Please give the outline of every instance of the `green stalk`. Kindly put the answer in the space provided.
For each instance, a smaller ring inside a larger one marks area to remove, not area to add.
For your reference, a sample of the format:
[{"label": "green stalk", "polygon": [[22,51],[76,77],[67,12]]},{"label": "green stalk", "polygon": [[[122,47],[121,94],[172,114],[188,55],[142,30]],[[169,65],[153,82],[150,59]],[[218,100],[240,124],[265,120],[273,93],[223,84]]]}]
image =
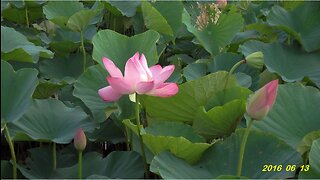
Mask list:
[{"label": "green stalk", "polygon": [[136,121],[138,133],[140,141],[141,150],[143,158],[144,164],[145,175],[149,180],[150,176],[148,169],[148,164],[147,164],[145,152],[144,147],[143,140],[142,136],[140,132],[141,132],[140,127],[140,120],[139,103],[139,96],[140,95],[136,94],[135,111]]},{"label": "green stalk", "polygon": [[246,144],[248,138],[249,132],[250,134],[250,129],[253,121],[250,119],[249,118],[249,123],[245,131],[245,133],[242,139],[241,145],[240,146],[240,150],[238,163],[237,168],[237,175],[238,177],[241,176],[242,167],[243,163],[243,158],[245,150]]},{"label": "green stalk", "polygon": [[29,23],[28,12],[28,8],[26,6],[25,10],[25,14],[26,18],[27,27],[29,27]]},{"label": "green stalk", "polygon": [[78,161],[78,178],[81,179],[82,179],[82,151],[79,151],[78,156],[79,154]]},{"label": "green stalk", "polygon": [[83,32],[82,31],[80,32],[81,44],[83,55],[83,71],[87,70],[86,69],[86,53],[85,49],[84,44]]},{"label": "green stalk", "polygon": [[227,78],[224,88],[225,90],[228,83],[230,76],[232,75],[236,68],[237,68],[246,61],[244,60],[242,60],[238,62],[232,67],[227,76]]},{"label": "green stalk", "polygon": [[6,139],[9,145],[10,150],[12,158],[13,166],[13,179],[17,179],[17,171],[16,162],[16,158],[14,148],[13,142],[11,140],[10,134],[8,129],[6,125],[5,124],[5,129]]},{"label": "green stalk", "polygon": [[57,143],[53,142],[53,147],[52,152],[53,152],[52,156],[53,160],[53,170],[56,170],[56,164],[57,166],[56,157],[56,144]]}]

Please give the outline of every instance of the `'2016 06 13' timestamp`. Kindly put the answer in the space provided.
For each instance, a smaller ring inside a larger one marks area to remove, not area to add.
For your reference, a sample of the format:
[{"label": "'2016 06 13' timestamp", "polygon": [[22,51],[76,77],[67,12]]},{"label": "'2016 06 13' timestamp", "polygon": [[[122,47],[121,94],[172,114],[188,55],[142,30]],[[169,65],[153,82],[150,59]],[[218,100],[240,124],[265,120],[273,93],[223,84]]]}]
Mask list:
[{"label": "'2016 06 13' timestamp", "polygon": [[310,165],[304,165],[300,166],[294,165],[285,165],[287,166],[279,165],[263,165],[262,171],[265,172],[269,172],[273,171],[274,172],[279,172],[284,170],[287,171],[296,171],[299,167],[301,168],[300,171],[309,171],[310,169]]}]

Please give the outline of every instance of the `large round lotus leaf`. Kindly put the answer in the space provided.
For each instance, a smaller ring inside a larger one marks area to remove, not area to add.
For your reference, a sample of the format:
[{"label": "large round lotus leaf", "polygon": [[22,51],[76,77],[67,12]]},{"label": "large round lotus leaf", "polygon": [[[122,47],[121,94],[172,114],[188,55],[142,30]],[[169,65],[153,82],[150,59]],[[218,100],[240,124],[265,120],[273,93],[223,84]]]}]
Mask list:
[{"label": "large round lotus leaf", "polygon": [[11,60],[25,62],[37,63],[39,59],[39,57],[48,58],[52,58],[54,54],[50,51],[40,46],[36,46],[32,43],[28,41],[28,40],[24,35],[12,28],[8,27],[1,26],[1,59],[7,61]]},{"label": "large round lotus leaf", "polygon": [[79,107],[74,108],[70,108],[63,104],[61,101],[53,99],[47,99],[45,100],[34,100],[33,104],[18,121],[13,122],[9,127],[16,129],[24,133],[34,140],[46,141],[50,141],[63,144],[70,143],[74,136],[78,128],[82,128],[85,130],[92,130],[95,124],[89,119],[87,114]]},{"label": "large round lotus leaf", "polygon": [[21,69],[15,72],[11,65],[6,62],[1,60],[1,123],[11,122],[19,119],[24,113],[29,106],[31,101],[31,97],[38,83],[38,79],[37,77],[38,71],[34,69]]},{"label": "large round lotus leaf", "polygon": [[239,48],[242,53],[246,56],[254,52],[258,51],[262,51],[264,55],[264,60],[265,64],[270,72],[274,72],[279,74],[285,81],[290,82],[302,80],[304,76],[307,76],[319,86],[320,86],[320,60],[319,62],[320,52],[307,53],[300,48],[293,46],[287,46],[282,44],[278,42],[274,42],[269,44],[267,44],[257,41],[250,41],[245,43]]},{"label": "large round lotus leaf", "polygon": [[96,65],[88,68],[78,79],[75,83],[74,86],[74,90],[73,95],[76,97],[81,99],[86,105],[89,108],[93,115],[94,120],[98,122],[102,122],[106,120],[106,114],[105,112],[106,108],[111,107],[113,103],[107,103],[102,100],[99,95],[98,92],[99,89],[104,87],[108,85],[107,81],[106,80],[107,74],[108,74],[105,68],[100,65]]},{"label": "large round lotus leaf", "polygon": [[287,32],[295,37],[303,45],[305,50],[309,52],[314,51],[320,49],[320,13],[319,8],[320,10],[320,4],[317,2],[308,2],[291,11],[288,11],[283,8],[279,6],[274,6],[270,12],[267,17],[267,21],[271,26],[275,26]]},{"label": "large round lotus leaf", "polygon": [[156,42],[159,40],[160,36],[156,31],[150,30],[140,34],[130,37],[123,35],[111,30],[100,30],[93,38],[92,42],[93,46],[93,51],[92,55],[93,59],[99,63],[99,64],[103,65],[102,58],[106,57],[110,59],[122,70],[124,70],[125,64],[129,58],[133,56],[136,52],[143,53],[146,57],[149,66],[156,64],[158,61],[158,55],[156,47]]},{"label": "large round lotus leaf", "polygon": [[211,140],[223,136],[227,136],[231,134],[235,130],[243,116],[245,112],[245,101],[238,99],[230,102],[222,106],[218,106],[211,109],[207,112],[205,111],[204,107],[200,107],[195,113],[195,118],[193,122],[193,127],[197,132],[203,136],[208,140]]},{"label": "large round lotus leaf", "polygon": [[[241,14],[230,10],[229,14],[221,13],[217,23],[211,22],[215,17],[207,17],[211,20],[203,27],[200,26],[196,23],[197,17],[190,17],[188,12],[185,11],[183,14],[183,22],[187,27],[188,31],[192,33],[197,39],[200,43],[211,55],[215,55],[220,53],[222,49],[230,43],[238,31],[242,28],[243,24],[243,19]],[[195,8],[191,10],[195,12]],[[214,12],[210,11],[209,14]]]},{"label": "large round lotus leaf", "polygon": [[316,179],[320,177],[320,160],[319,162],[320,156],[320,138],[314,141],[313,141],[311,149],[309,155],[309,169],[306,168],[308,168],[306,165],[299,175],[299,178],[306,179]]},{"label": "large round lotus leaf", "polygon": [[[172,121],[176,121],[192,123],[194,119],[196,110],[197,111],[200,106],[205,106],[210,98],[216,93],[223,90],[227,77],[228,72],[216,72],[200,78],[196,80],[187,82],[179,86],[179,91],[176,95],[169,98],[153,97],[149,96],[145,98],[146,113],[152,118],[155,118],[159,120]],[[227,88],[238,86],[237,85],[236,80],[232,77],[228,80]]]},{"label": "large round lotus leaf", "polygon": [[[184,159],[190,163],[195,163],[200,158],[202,153],[212,145],[210,144],[204,143],[204,139],[200,137],[194,131],[190,126],[180,123],[175,122],[173,123],[166,122],[166,123],[153,124],[154,127],[151,126],[150,128],[145,130],[145,132],[143,128],[141,132],[144,144],[155,156],[163,151],[168,150],[180,158]],[[127,119],[122,122],[138,136],[137,126],[132,123]]]},{"label": "large round lotus leaf", "polygon": [[[130,152],[125,152],[115,151],[111,153],[105,158],[102,158],[102,155],[96,152],[91,152],[84,155],[83,160],[83,178],[86,178],[92,175],[99,175],[108,177],[111,179],[128,179],[126,178],[135,179],[139,179],[144,177],[143,162],[141,156],[137,153],[132,151]],[[78,164],[67,168],[63,168],[57,169],[57,174],[54,178],[71,178],[73,179],[78,178]]]},{"label": "large round lotus leaf", "polygon": [[[151,164],[151,171],[158,173],[165,179],[178,178],[184,177],[185,178],[202,178],[211,179],[223,175],[236,175],[240,146],[245,129],[238,130],[232,135],[225,140],[217,143],[210,147],[202,156],[199,162],[195,165],[191,165],[184,161],[167,152],[162,153],[155,157]],[[244,156],[241,176],[258,179],[280,178],[281,179],[294,177],[295,172],[285,171],[285,167],[288,165],[294,165],[298,166],[301,165],[301,158],[298,152],[297,152],[285,143],[274,136],[261,132],[251,130],[246,146]],[[266,172],[262,171],[264,165],[282,165],[283,169],[279,172],[275,171]]]},{"label": "large round lotus leaf", "polygon": [[320,113],[319,109],[320,105],[320,94],[319,90],[313,87],[308,87],[298,84],[289,84],[281,85],[279,86],[276,101],[274,105],[271,110],[266,117],[259,121],[255,121],[252,126],[256,129],[272,133],[280,138],[286,142],[294,148],[297,148],[297,146],[304,137],[304,136],[313,131],[320,130],[320,125],[319,121]]},{"label": "large round lotus leaf", "polygon": [[43,7],[43,13],[46,17],[49,20],[62,27],[66,27],[68,21],[71,16],[76,13],[84,9],[83,4],[79,2],[75,1],[68,1],[64,2],[56,1],[51,1]]}]

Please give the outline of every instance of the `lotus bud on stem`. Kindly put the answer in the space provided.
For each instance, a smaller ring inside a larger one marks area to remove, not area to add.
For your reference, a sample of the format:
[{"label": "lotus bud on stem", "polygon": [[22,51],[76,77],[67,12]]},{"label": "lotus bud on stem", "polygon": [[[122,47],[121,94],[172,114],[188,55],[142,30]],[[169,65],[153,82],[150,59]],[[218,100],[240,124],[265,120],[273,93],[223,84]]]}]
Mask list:
[{"label": "lotus bud on stem", "polygon": [[253,120],[260,120],[264,118],[268,113],[272,107],[275,102],[277,93],[278,85],[278,80],[273,80],[261,88],[252,95],[249,98],[246,107],[246,112],[248,115],[248,125],[243,136],[242,141],[240,147],[239,158],[237,168],[237,177],[241,176],[242,167],[243,163],[243,159],[245,150],[246,143],[249,135],[251,126],[252,126]]},{"label": "lotus bud on stem", "polygon": [[82,152],[85,150],[86,146],[87,143],[85,134],[83,130],[81,129],[83,128],[79,128],[76,133],[75,137],[74,138],[74,146],[76,150],[77,148],[78,154],[78,178],[81,179],[82,179]]}]

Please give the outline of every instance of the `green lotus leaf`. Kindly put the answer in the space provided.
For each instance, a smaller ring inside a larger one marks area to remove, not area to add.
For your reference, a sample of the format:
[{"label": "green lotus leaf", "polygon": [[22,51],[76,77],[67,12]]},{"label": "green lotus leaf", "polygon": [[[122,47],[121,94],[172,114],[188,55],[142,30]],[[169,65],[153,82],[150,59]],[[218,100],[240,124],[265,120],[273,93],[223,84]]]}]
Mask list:
[{"label": "green lotus leaf", "polygon": [[136,13],[137,7],[141,5],[141,2],[139,1],[125,1],[127,2],[121,1],[108,1],[108,3],[115,7],[120,11],[122,15],[129,17],[133,17]]},{"label": "green lotus leaf", "polygon": [[82,3],[75,1],[68,1],[64,2],[60,1],[51,1],[43,7],[43,13],[46,17],[49,20],[58,25],[62,27],[66,27],[68,21],[71,16],[78,12],[85,9]]},{"label": "green lotus leaf", "polygon": [[187,81],[194,80],[195,80],[205,75],[206,75],[206,71],[207,67],[206,64],[202,63],[191,63],[193,64],[189,64],[183,69],[183,73]]},{"label": "green lotus leaf", "polygon": [[91,20],[100,12],[97,10],[80,10],[74,14],[68,19],[67,24],[66,26],[73,31],[79,32],[83,32],[87,27],[90,24]]},{"label": "green lotus leaf", "polygon": [[320,155],[320,139],[316,139],[318,140],[313,141],[309,155],[309,168],[306,164],[299,175],[299,179],[316,179],[320,177],[320,161],[319,163]]},{"label": "green lotus leaf", "polygon": [[222,106],[217,106],[211,109],[207,113],[204,108],[205,107],[200,107],[195,113],[196,115],[192,125],[194,129],[208,140],[212,140],[219,137],[227,136],[234,132],[243,116],[245,112],[245,105],[246,101],[238,99],[230,102]]},{"label": "green lotus leaf", "polygon": [[216,94],[209,99],[207,105],[206,103],[205,109],[208,111],[213,108],[217,106],[222,106],[225,104],[238,99],[246,101],[252,92],[246,88],[237,86],[239,87],[235,87],[229,88],[225,90],[217,92]]},{"label": "green lotus leaf", "polygon": [[125,64],[129,58],[133,56],[136,52],[143,53],[146,57],[149,66],[156,64],[158,61],[158,56],[156,46],[156,42],[159,40],[160,36],[156,31],[150,30],[140,34],[130,37],[123,35],[111,30],[100,30],[93,38],[92,42],[93,46],[93,53],[92,55],[93,59],[103,66],[102,58],[106,57],[110,59],[122,70],[124,70]]},{"label": "green lotus leaf", "polygon": [[[92,175],[97,175],[109,177],[111,179],[126,179],[130,178],[139,179],[144,177],[143,165],[143,161],[141,157],[138,153],[134,152],[127,152],[115,151],[110,153],[107,157],[103,158],[102,159],[102,155],[96,152],[90,152],[85,154],[83,158],[83,177],[86,178]],[[72,179],[78,178],[78,163],[70,167],[57,169],[58,175],[54,178],[74,178]]]},{"label": "green lotus leaf", "polygon": [[38,77],[37,79],[38,71],[30,68],[25,68],[15,71],[9,63],[1,60],[1,124],[3,123],[12,122],[18,120],[25,112],[29,106],[31,102],[31,97],[38,83]]},{"label": "green lotus leaf", "polygon": [[[318,52],[309,53],[305,52],[299,48],[294,46],[290,46],[284,45],[278,42],[274,42],[269,44],[267,44],[257,41],[248,41],[239,47],[240,51],[246,56],[254,52],[258,51],[262,51],[264,55],[264,60],[265,64],[270,72],[278,73],[285,81],[289,82],[298,81],[302,79],[307,76],[319,86],[320,86],[320,73],[319,69],[320,67],[320,63],[319,59],[320,53]],[[294,71],[291,70],[294,69]]]},{"label": "green lotus leaf", "polygon": [[315,2],[308,2],[294,9],[295,10],[288,11],[283,8],[279,6],[274,6],[267,17],[267,21],[271,26],[275,26],[285,31],[296,38],[304,47],[307,52],[315,51],[320,49],[320,13],[319,9],[320,7],[319,3]]},{"label": "green lotus leaf", "polygon": [[22,117],[18,120],[8,125],[9,129],[13,129],[17,132],[24,133],[32,139],[38,141],[42,141],[59,143],[64,144],[70,143],[74,136],[78,128],[82,128],[86,131],[89,131],[93,129],[95,125],[88,117],[88,115],[79,107],[74,108],[70,108],[65,105],[60,101],[55,99],[47,99],[45,100],[34,100],[33,105],[29,108],[27,110]]},{"label": "green lotus leaf", "polygon": [[[230,71],[233,66],[238,62],[243,59],[243,55],[228,52],[226,53],[222,53],[214,57],[214,59],[208,65],[208,71],[211,72],[215,72],[223,70],[228,71]],[[239,84],[243,86],[248,83],[248,77],[245,75],[249,75],[251,78],[251,86],[249,86],[251,90],[256,90],[259,88],[258,85],[260,79],[259,78],[259,72],[255,69],[251,67],[246,64],[242,64],[234,71],[236,79],[238,80]],[[241,75],[239,73],[245,73]]]},{"label": "green lotus leaf", "polygon": [[[179,157],[184,159],[190,163],[195,163],[200,158],[202,153],[212,145],[210,144],[204,143],[204,139],[197,135],[191,127],[182,123],[174,122],[163,122],[157,123],[151,125],[144,130],[143,128],[141,132],[143,141],[147,148],[155,155],[156,155],[166,150],[170,150],[174,154]],[[137,126],[135,125],[127,119],[122,122],[138,136]]]},{"label": "green lotus leaf", "polygon": [[180,31],[181,33],[181,28],[184,26],[182,22],[182,18],[183,8],[184,10],[183,2],[179,1],[165,1],[167,2],[161,1],[154,1],[156,2],[152,2],[152,6],[162,15],[170,26],[171,30],[172,29],[174,37],[175,36],[179,36]]},{"label": "green lotus leaf", "polygon": [[[159,120],[170,121],[176,121],[192,123],[195,117],[195,113],[200,106],[205,106],[210,98],[216,93],[223,90],[226,82],[228,72],[216,72],[200,78],[196,80],[187,82],[179,86],[179,92],[175,96],[168,98],[153,97],[149,96],[145,98],[145,105],[147,114],[152,118],[155,118]],[[226,87],[228,88],[237,86],[236,80],[231,76]]]},{"label": "green lotus leaf", "polygon": [[[16,7],[13,5],[7,5],[7,8],[1,11],[1,14],[3,18],[20,24],[26,24],[26,13],[28,16],[28,21],[31,22],[43,17],[42,8],[40,5],[32,7],[28,6],[26,10],[26,7]],[[8,3],[16,3],[19,1],[3,1],[1,2]],[[25,3],[25,5],[29,4],[30,3]],[[31,3],[35,3],[37,2],[33,2]],[[29,2],[31,1],[26,1]],[[27,14],[26,12],[27,10]]]},{"label": "green lotus leaf", "polygon": [[159,154],[155,156],[151,163],[150,167],[150,171],[159,175],[164,179],[208,179],[212,178],[212,176],[210,172],[206,169],[202,167],[195,165],[193,166],[188,163],[184,160],[180,158],[177,157],[168,151],[164,151]]},{"label": "green lotus leaf", "polygon": [[314,141],[320,138],[320,130],[316,131],[313,131],[304,136],[304,138],[302,140],[299,144],[297,148],[298,152],[303,155],[304,154],[309,152],[311,148],[313,141]]},{"label": "green lotus leaf", "polygon": [[308,87],[298,84],[287,84],[278,86],[278,92],[275,104],[274,105],[266,117],[259,121],[255,121],[253,124],[253,127],[258,130],[272,133],[290,145],[294,148],[296,148],[303,138],[309,133],[320,129],[320,125],[319,121],[320,113],[319,109],[320,105],[320,94],[319,90],[313,87]]},{"label": "green lotus leaf", "polygon": [[169,36],[173,36],[173,31],[167,21],[156,8],[153,7],[151,3],[147,2],[142,2],[141,7],[142,12],[145,24],[145,25],[148,29],[152,29],[158,32]]},{"label": "green lotus leaf", "polygon": [[47,58],[52,58],[54,54],[50,51],[40,46],[35,46],[33,43],[29,42],[25,36],[19,32],[12,28],[8,27],[1,26],[1,59],[7,61],[11,60],[15,61],[26,62],[37,63],[40,57]]},{"label": "green lotus leaf", "polygon": [[[150,167],[151,171],[161,175],[162,178],[167,179],[177,179],[182,177],[186,179],[193,178],[198,178],[213,179],[226,174],[235,176],[237,171],[237,164],[239,157],[239,152],[240,146],[245,129],[240,129],[226,139],[215,144],[206,150],[197,164],[191,165],[168,152],[163,152],[156,156],[153,160]],[[285,169],[287,165],[293,165],[300,166],[302,162],[299,153],[282,141],[272,135],[257,131],[251,130],[246,145],[241,176],[257,179],[284,178],[291,178],[295,175],[295,171],[286,171]],[[264,165],[282,165],[282,171],[268,171],[264,172],[263,169]]]},{"label": "green lotus leaf", "polygon": [[66,86],[68,84],[64,81],[60,82],[52,82],[44,80],[40,80],[40,81],[35,90],[32,96],[33,98],[38,99],[45,99],[49,98],[56,93],[62,88]]},{"label": "green lotus leaf", "polygon": [[96,122],[102,122],[106,120],[106,115],[105,110],[109,107],[113,106],[113,103],[107,103],[102,100],[99,95],[98,92],[99,89],[104,87],[108,85],[107,80],[106,82],[107,73],[106,69],[100,65],[95,65],[90,67],[78,78],[78,79],[74,84],[74,88],[73,95],[78,98],[82,100],[90,110],[92,113],[93,117]]},{"label": "green lotus leaf", "polygon": [[243,26],[244,21],[241,14],[236,12],[231,12],[231,11],[227,14],[221,13],[217,23],[209,21],[205,27],[197,27],[196,20],[191,18],[186,10],[183,14],[183,22],[187,27],[188,31],[191,32],[205,49],[207,51],[212,55],[216,55],[220,53],[222,49],[226,47],[232,40],[236,34]]},{"label": "green lotus leaf", "polygon": [[54,59],[50,60],[44,60],[39,63],[39,66],[41,77],[49,79],[54,82],[59,82],[64,81],[68,83],[68,84],[72,84],[83,72],[83,59],[82,54],[77,53],[79,54],[73,54],[69,56],[63,57],[55,57]]}]

